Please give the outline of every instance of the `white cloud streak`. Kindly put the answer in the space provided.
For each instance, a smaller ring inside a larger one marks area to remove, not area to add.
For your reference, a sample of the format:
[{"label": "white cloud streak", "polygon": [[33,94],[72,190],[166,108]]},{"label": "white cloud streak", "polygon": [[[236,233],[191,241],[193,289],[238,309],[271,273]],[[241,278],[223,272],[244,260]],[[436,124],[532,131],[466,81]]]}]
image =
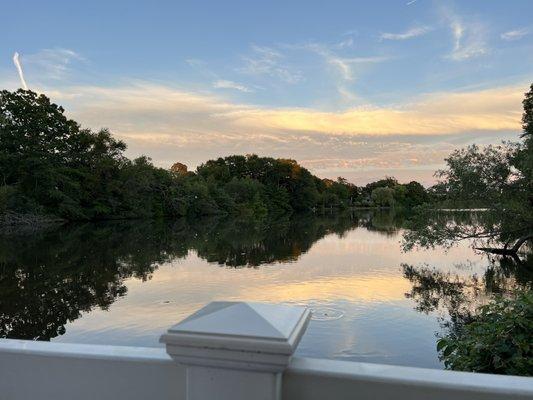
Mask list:
[{"label": "white cloud streak", "polygon": [[522,29],[518,29],[505,32],[500,35],[500,39],[508,41],[518,40],[525,36],[529,34],[529,30],[526,28],[520,28]]},{"label": "white cloud streak", "polygon": [[220,79],[213,82],[213,87],[217,89],[231,89],[247,93],[253,92],[253,90],[246,86],[230,80],[224,80]]},{"label": "white cloud streak", "polygon": [[421,27],[415,27],[408,30],[404,32],[398,33],[389,33],[385,32],[380,35],[380,39],[385,40],[405,40],[417,37],[424,35],[432,29],[426,26]]},{"label": "white cloud streak", "polygon": [[461,18],[446,10],[444,12],[446,20],[448,21],[453,40],[453,49],[447,57],[455,61],[462,61],[488,54],[488,50],[486,42],[486,29],[484,25],[478,22],[472,22],[465,24]]},{"label": "white cloud streak", "polygon": [[346,38],[348,39],[343,40],[335,45],[335,47],[340,49],[349,48],[353,46],[354,44],[353,38],[352,37]]},{"label": "white cloud streak", "polygon": [[22,66],[19,59],[19,53],[15,52],[13,57],[13,61],[18,73],[22,87],[26,90],[28,90],[28,86],[25,79],[23,71]]},{"label": "white cloud streak", "polygon": [[389,58],[380,56],[360,57],[344,57],[340,56],[331,50],[329,46],[317,43],[312,43],[303,46],[303,48],[313,52],[322,57],[326,63],[333,67],[339,74],[342,79],[346,81],[353,81],[355,78],[355,67],[359,65],[372,64],[385,61]]}]

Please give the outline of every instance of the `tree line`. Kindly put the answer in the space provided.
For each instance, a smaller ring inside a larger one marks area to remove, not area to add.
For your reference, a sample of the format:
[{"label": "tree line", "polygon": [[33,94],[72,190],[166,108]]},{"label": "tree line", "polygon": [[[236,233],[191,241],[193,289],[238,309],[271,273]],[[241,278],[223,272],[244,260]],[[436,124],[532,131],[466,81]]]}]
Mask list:
[{"label": "tree line", "polygon": [[353,206],[374,207],[412,207],[428,201],[428,193],[422,185],[414,181],[404,185],[390,177],[359,188],[342,178],[335,180],[319,178],[293,160],[247,155],[235,155],[208,161],[198,167],[195,172],[188,172],[186,166],[178,162],[169,170],[154,166],[149,158],[144,156],[131,160],[124,155],[126,144],[114,138],[107,129],[93,131],[66,117],[64,108],[53,103],[45,95],[25,90],[10,91],[2,90],[0,96],[0,224],[16,223],[27,219],[34,222],[43,217],[67,220],[87,220],[195,216],[219,214],[235,214],[254,217],[299,212],[345,209]]},{"label": "tree line", "polygon": [[[518,245],[517,238],[530,238],[533,221],[533,86],[524,98],[523,131],[520,141],[493,146],[479,147],[475,145],[454,151],[446,160],[446,168],[436,172],[437,184],[427,189],[415,180],[403,185],[391,176],[359,187],[340,177],[335,180],[318,178],[294,160],[248,155],[234,155],[205,162],[193,172],[178,161],[170,170],[157,167],[145,156],[131,160],[125,156],[126,144],[114,138],[108,130],[93,131],[66,117],[63,108],[51,102],[48,97],[29,91],[0,91],[0,227],[29,220],[43,223],[43,218],[69,220],[90,220],[234,214],[247,217],[257,217],[313,211],[317,213],[354,207],[413,208],[427,205],[426,209],[484,207],[495,211],[495,221],[474,231],[468,226],[437,225],[420,229],[416,224],[416,213],[413,213],[413,234],[437,243],[472,237],[491,238],[507,243],[511,249]],[[419,237],[413,237],[412,244],[423,244]]]}]

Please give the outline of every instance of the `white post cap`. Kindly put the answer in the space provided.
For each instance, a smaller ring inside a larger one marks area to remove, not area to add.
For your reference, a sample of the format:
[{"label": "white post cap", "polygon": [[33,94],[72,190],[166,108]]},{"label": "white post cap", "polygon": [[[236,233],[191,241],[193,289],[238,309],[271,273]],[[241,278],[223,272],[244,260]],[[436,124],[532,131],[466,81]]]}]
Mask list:
[{"label": "white post cap", "polygon": [[305,307],[243,302],[212,302],[203,308],[169,329],[167,333],[162,335],[160,341],[166,344],[168,353],[180,364],[217,367],[243,370],[281,372],[286,368],[308,324],[311,314]]}]

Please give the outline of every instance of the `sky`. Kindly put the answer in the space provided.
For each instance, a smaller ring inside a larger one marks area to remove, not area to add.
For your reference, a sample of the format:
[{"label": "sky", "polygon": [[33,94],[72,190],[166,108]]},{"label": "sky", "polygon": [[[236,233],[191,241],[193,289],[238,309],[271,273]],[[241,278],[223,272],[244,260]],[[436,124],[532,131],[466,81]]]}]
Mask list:
[{"label": "sky", "polygon": [[99,1],[48,1],[4,2],[0,18],[3,34],[0,43],[0,88],[13,90],[26,85],[29,89],[47,94],[53,101],[64,106],[69,116],[90,129],[107,128],[128,145],[127,156],[148,155],[156,165],[167,168],[179,160],[191,169],[209,159],[234,154],[251,154],[295,159],[318,176],[332,178],[342,176],[359,185],[387,176],[396,176],[402,183],[415,179],[427,185],[434,183],[433,172],[444,165],[444,159],[452,150],[473,143],[483,145],[517,139],[520,132],[521,101],[533,78],[533,2],[529,0],[434,1],[430,0],[316,1]]}]

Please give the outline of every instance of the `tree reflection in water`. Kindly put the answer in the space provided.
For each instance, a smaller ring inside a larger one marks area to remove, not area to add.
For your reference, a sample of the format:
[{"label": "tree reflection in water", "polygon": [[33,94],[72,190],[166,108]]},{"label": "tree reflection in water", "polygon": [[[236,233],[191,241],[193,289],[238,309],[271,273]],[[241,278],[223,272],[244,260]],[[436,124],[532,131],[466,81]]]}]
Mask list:
[{"label": "tree reflection in water", "polygon": [[[356,215],[349,213],[326,216],[302,216],[262,221],[208,218],[192,222],[185,219],[170,221],[121,221],[71,226],[39,233],[2,236],[0,243],[0,337],[43,340],[49,340],[65,332],[65,324],[78,318],[95,307],[106,309],[119,297],[126,295],[125,279],[132,278],[148,280],[159,265],[187,256],[191,250],[209,262],[235,268],[259,266],[266,263],[295,261],[318,240],[330,233],[340,235],[360,225],[373,226],[373,214]],[[376,230],[389,231],[383,228],[378,214]]]},{"label": "tree reflection in water", "polygon": [[482,277],[476,274],[468,275],[441,271],[433,268],[426,264],[418,267],[402,263],[403,276],[413,284],[410,292],[406,293],[406,297],[414,300],[416,305],[415,310],[424,313],[437,312],[443,328],[452,332],[460,330],[462,326],[472,320],[474,313],[479,306],[486,303],[496,295],[509,295],[518,290],[531,290],[533,286],[533,255],[527,254],[524,260],[518,261],[511,257],[499,257],[489,258],[487,267]]},{"label": "tree reflection in water", "polygon": [[[5,235],[0,238],[0,337],[43,340],[49,340],[65,332],[65,325],[95,308],[107,309],[117,298],[127,295],[126,280],[130,278],[148,280],[160,265],[185,257],[192,251],[208,262],[231,268],[255,268],[264,264],[294,262],[309,250],[315,242],[329,234],[335,234],[341,237],[357,226],[390,237],[399,235],[405,220],[403,214],[373,211],[323,216],[298,216],[259,221],[232,219],[208,218],[193,222],[182,219],[171,221],[122,221],[68,226],[35,234]],[[452,324],[466,319],[477,305],[495,293],[503,293],[531,285],[533,260],[531,256],[522,266],[508,258],[496,259],[491,262],[482,277],[457,275],[432,269],[428,266],[403,265],[403,274],[413,285],[408,295],[417,303],[417,310],[425,313],[438,311],[451,316]]]}]

